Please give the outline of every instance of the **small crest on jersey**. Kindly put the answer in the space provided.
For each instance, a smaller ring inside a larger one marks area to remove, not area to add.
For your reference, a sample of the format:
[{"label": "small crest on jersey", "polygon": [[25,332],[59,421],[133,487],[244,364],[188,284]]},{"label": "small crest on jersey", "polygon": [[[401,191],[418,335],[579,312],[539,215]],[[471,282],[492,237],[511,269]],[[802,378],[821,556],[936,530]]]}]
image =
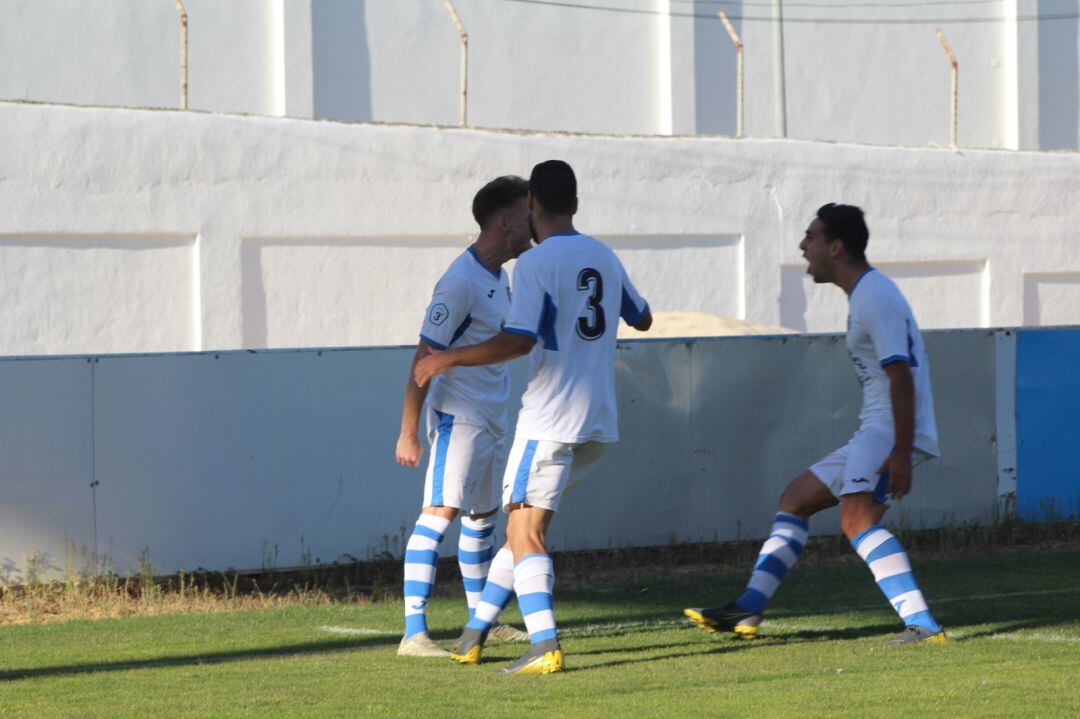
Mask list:
[{"label": "small crest on jersey", "polygon": [[429,313],[429,321],[435,325],[440,325],[445,322],[449,314],[448,308],[442,303],[438,303],[432,307]]}]

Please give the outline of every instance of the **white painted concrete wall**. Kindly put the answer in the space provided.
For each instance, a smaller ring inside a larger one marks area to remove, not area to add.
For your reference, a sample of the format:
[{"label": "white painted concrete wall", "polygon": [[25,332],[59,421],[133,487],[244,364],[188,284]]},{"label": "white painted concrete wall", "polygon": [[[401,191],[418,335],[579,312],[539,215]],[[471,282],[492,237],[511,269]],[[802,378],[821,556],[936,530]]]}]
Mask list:
[{"label": "white painted concrete wall", "polygon": [[[932,28],[942,26],[957,53],[961,65],[959,144],[970,147],[1073,149],[1080,147],[1080,4],[1075,0],[1006,0],[987,4],[890,3],[881,7],[816,7],[789,3],[782,23],[787,135],[796,138],[927,146],[949,142],[949,70]],[[734,47],[715,15],[717,4],[703,0],[589,0],[565,5],[497,0],[455,0],[470,37],[470,124],[481,127],[642,134],[734,134],[736,124]],[[190,106],[195,109],[349,120],[458,124],[459,37],[441,1],[431,0],[186,0],[190,21]],[[177,107],[179,20],[170,0],[0,0],[0,98],[101,105]],[[724,4],[746,44],[746,134],[779,137],[776,79],[779,41],[768,2]]]},{"label": "white painted concrete wall", "polygon": [[15,355],[398,344],[414,342],[431,287],[450,260],[466,246],[474,229],[469,209],[475,191],[495,175],[527,172],[536,161],[563,157],[577,168],[581,195],[580,229],[611,241],[655,309],[703,311],[814,332],[843,330],[847,307],[842,292],[810,283],[797,247],[806,224],[823,201],[844,201],[866,207],[872,234],[869,257],[900,282],[924,328],[1080,323],[1080,252],[1076,251],[1080,221],[1079,154],[907,149],[791,141],[708,138],[627,138],[369,125],[158,111],[112,110],[0,103],[0,268],[0,354]]}]

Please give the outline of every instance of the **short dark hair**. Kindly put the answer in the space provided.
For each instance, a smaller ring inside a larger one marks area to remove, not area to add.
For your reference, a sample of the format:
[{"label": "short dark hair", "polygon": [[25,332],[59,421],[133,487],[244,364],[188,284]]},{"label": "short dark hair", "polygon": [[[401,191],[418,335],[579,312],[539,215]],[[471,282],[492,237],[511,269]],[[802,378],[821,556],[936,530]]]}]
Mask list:
[{"label": "short dark hair", "polygon": [[863,211],[857,206],[829,203],[820,207],[817,212],[817,217],[823,224],[826,238],[832,240],[839,239],[850,257],[857,260],[865,260],[865,251],[868,243],[869,231],[865,222]]},{"label": "short dark hair", "polygon": [[560,160],[549,160],[538,164],[532,170],[529,182],[529,189],[533,196],[547,212],[557,215],[573,215],[577,204],[577,186],[575,174],[569,164]]},{"label": "short dark hair", "polygon": [[494,216],[501,210],[508,207],[528,194],[528,183],[523,178],[511,175],[496,178],[485,185],[474,196],[472,207],[473,216],[480,227],[484,229]]}]

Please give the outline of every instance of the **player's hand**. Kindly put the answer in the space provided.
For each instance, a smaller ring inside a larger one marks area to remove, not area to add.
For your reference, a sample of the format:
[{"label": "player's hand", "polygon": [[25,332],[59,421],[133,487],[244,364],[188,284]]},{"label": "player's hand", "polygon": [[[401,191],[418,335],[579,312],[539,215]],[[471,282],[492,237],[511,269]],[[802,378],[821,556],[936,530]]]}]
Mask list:
[{"label": "player's hand", "polygon": [[416,362],[414,373],[414,380],[418,387],[423,387],[434,377],[444,372],[449,368],[448,364],[445,360],[445,352],[437,351],[433,351]]},{"label": "player's hand", "polygon": [[396,447],[396,459],[399,464],[405,467],[418,467],[423,454],[423,448],[415,433],[399,435]]},{"label": "player's hand", "polygon": [[909,493],[911,488],[912,478],[911,452],[894,450],[878,470],[879,475],[887,471],[889,475],[887,490],[891,498],[899,500]]}]

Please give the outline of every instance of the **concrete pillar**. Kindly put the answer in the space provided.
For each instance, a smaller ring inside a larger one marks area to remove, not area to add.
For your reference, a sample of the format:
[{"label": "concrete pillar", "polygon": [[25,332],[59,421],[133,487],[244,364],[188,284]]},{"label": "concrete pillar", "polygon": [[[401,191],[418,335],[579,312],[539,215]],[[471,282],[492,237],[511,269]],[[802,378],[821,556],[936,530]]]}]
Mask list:
[{"label": "concrete pillar", "polygon": [[312,37],[312,0],[273,0],[274,64],[274,115],[302,118],[314,118],[314,69]]},{"label": "concrete pillar", "polygon": [[696,97],[694,31],[694,18],[677,15],[679,8],[692,7],[675,3],[670,0],[659,0],[658,6],[661,13],[658,17],[658,109],[659,113],[657,133],[663,135],[690,135],[696,133]]}]

